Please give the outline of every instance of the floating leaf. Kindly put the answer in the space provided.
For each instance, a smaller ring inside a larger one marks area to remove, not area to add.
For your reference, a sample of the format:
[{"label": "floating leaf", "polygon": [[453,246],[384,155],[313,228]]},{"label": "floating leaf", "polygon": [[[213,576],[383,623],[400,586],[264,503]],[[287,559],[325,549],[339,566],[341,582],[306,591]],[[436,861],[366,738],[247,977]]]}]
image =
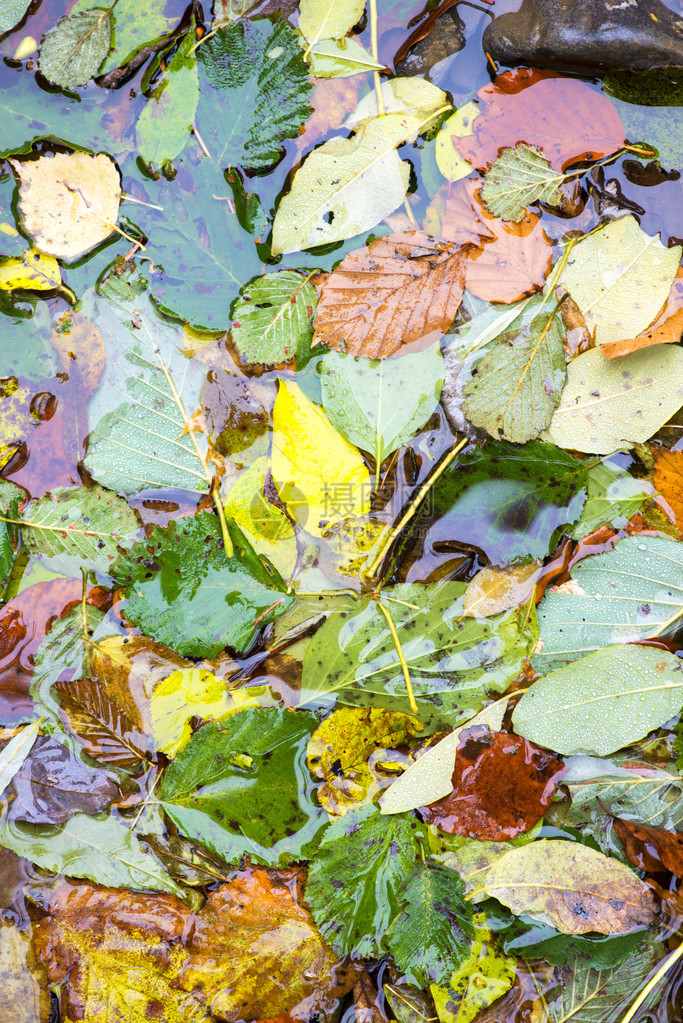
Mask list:
[{"label": "floating leaf", "polygon": [[[396,77],[382,82],[381,89],[386,114],[405,114],[423,119],[437,116],[448,104],[447,94],[432,83],[416,76]],[[343,127],[356,128],[379,116],[377,95],[375,90],[370,90],[360,101],[353,112],[346,119]]]},{"label": "floating leaf", "polygon": [[280,201],[273,226],[272,255],[296,251],[349,238],[373,228],[403,202],[409,182],[410,166],[398,157],[396,148],[428,127],[434,115],[423,118],[401,114],[391,114],[371,120],[362,126],[348,139],[332,139],[311,153],[295,175],[290,192]]},{"label": "floating leaf", "polygon": [[189,139],[199,99],[199,81],[194,50],[197,42],[194,29],[185,35],[144,107],[136,123],[135,130],[137,147],[142,160],[158,167],[180,155]]},{"label": "floating leaf", "polygon": [[311,75],[318,78],[340,78],[365,73],[369,71],[384,71],[384,65],[378,63],[366,49],[360,45],[355,38],[343,38],[323,40],[311,44],[309,52],[310,68]]},{"label": "floating leaf", "polygon": [[16,289],[22,289],[36,291],[50,291],[61,286],[61,269],[53,256],[47,256],[43,255],[35,249],[31,248],[23,251],[20,257],[0,257],[0,288],[4,291],[12,291]]},{"label": "floating leaf", "polygon": [[283,141],[296,136],[310,112],[308,96],[312,88],[295,31],[283,20],[273,22],[265,19],[234,21],[209,36],[196,51],[200,69],[200,97],[196,119],[197,129],[217,167],[239,166],[253,170],[263,169],[276,163],[282,152]]},{"label": "floating leaf", "polygon": [[123,499],[99,487],[72,487],[53,491],[51,495],[29,503],[22,513],[21,524],[23,538],[30,552],[62,564],[65,558],[68,565],[76,561],[79,566],[96,568],[106,573],[119,554],[119,547],[126,547],[139,526],[137,516]]},{"label": "floating leaf", "polygon": [[218,518],[209,513],[201,513],[196,516],[172,520],[168,527],[155,529],[147,539],[136,544],[116,564],[112,570],[127,599],[123,609],[127,619],[151,636],[184,656],[213,657],[227,646],[243,653],[250,647],[259,629],[269,623],[291,603],[292,598],[285,595],[285,583],[273,568],[257,556],[236,525],[228,523],[228,531],[235,553],[226,554]]},{"label": "floating leaf", "polygon": [[281,380],[273,414],[273,430],[272,475],[282,499],[291,517],[312,535],[321,537],[331,525],[339,522],[348,515],[364,515],[369,509],[370,487],[368,472],[360,453],[337,433],[321,409],[313,405],[297,385]]},{"label": "floating leaf", "polygon": [[651,873],[670,871],[679,878],[683,876],[683,834],[623,819],[616,816],[612,818],[615,831],[622,843],[629,859],[636,867]]},{"label": "floating leaf", "polygon": [[471,163],[462,157],[454,145],[454,137],[463,137],[473,134],[473,122],[481,110],[475,102],[468,102],[461,107],[443,123],[436,138],[435,157],[439,169],[445,178],[452,182],[468,177],[472,172],[473,168]]},{"label": "floating leaf", "polygon": [[431,334],[442,334],[450,326],[460,305],[464,286],[463,254],[454,245],[435,241],[417,231],[378,238],[368,246],[350,253],[325,281],[321,291],[315,327],[314,341],[350,355],[380,358],[395,354],[403,346]]},{"label": "floating leaf", "polygon": [[680,341],[683,330],[683,267],[679,267],[664,308],[649,329],[632,338],[628,338],[613,342],[602,343],[601,349],[608,358],[615,358],[655,344],[676,343]]},{"label": "floating leaf", "polygon": [[549,545],[556,528],[577,520],[585,500],[586,466],[553,446],[534,440],[521,448],[503,441],[491,442],[483,449],[475,450],[459,458],[452,469],[446,471],[433,489],[433,509],[441,516],[430,529],[425,543],[432,546],[443,541],[461,540],[480,547],[494,564],[506,564],[520,557],[543,557],[548,553]]},{"label": "floating leaf", "polygon": [[80,606],[75,608],[62,617],[53,622],[33,657],[35,668],[32,684],[32,693],[35,699],[54,710],[55,706],[50,697],[50,687],[60,679],[69,680],[79,679],[88,674],[89,668],[88,657],[90,636],[103,621],[105,615],[97,608],[87,603],[84,611]]},{"label": "floating leaf", "polygon": [[308,43],[314,43],[321,39],[337,39],[346,35],[355,24],[361,20],[365,7],[365,0],[301,0],[298,26]]},{"label": "floating leaf", "polygon": [[480,1013],[503,995],[512,985],[515,978],[516,964],[514,959],[501,953],[494,942],[492,933],[485,925],[485,914],[476,914],[474,918],[475,930],[470,955],[454,973],[446,986],[432,985],[431,992],[439,1020],[443,1023],[471,1023]]},{"label": "floating leaf", "polygon": [[[604,1023],[609,1017],[614,1018],[615,1007],[624,1010],[636,991],[642,988],[661,956],[661,950],[650,940],[643,943],[638,951],[618,965],[602,969],[596,969],[590,960],[581,955],[572,957],[561,966],[560,981],[549,1004],[549,1017],[552,1023],[566,1023],[570,1020],[580,1023]],[[648,1001],[641,1007],[644,1011],[652,1001]]]},{"label": "floating leaf", "polygon": [[578,242],[572,250],[560,279],[582,312],[589,330],[594,333],[597,345],[634,337],[651,324],[665,303],[675,277],[683,250],[681,246],[665,247],[657,236],[649,236],[643,232],[634,216],[628,215],[610,223]]},{"label": "floating leaf", "polygon": [[549,425],[554,410],[559,403],[566,378],[566,359],[564,351],[565,329],[557,309],[547,308],[547,299],[530,302],[521,315],[477,363],[472,376],[463,389],[463,412],[473,425],[484,429],[495,438],[502,437],[516,443],[523,443],[533,438]]},{"label": "floating leaf", "polygon": [[41,722],[37,721],[23,727],[5,744],[0,752],[0,796],[4,796],[6,790],[30,753],[38,735]]},{"label": "floating leaf", "polygon": [[4,35],[17,25],[24,17],[30,5],[31,0],[5,0],[2,6],[2,10],[0,14],[0,34]]},{"label": "floating leaf", "polygon": [[351,811],[332,823],[326,832],[310,869],[306,892],[306,898],[321,934],[333,949],[340,954],[368,958],[381,954],[387,928],[399,911],[402,893],[420,854],[420,837],[426,835],[423,826],[410,814],[382,817],[375,806],[370,805]]},{"label": "floating leaf", "polygon": [[558,207],[562,201],[562,193],[559,186],[564,182],[566,176],[550,170],[550,163],[538,148],[520,142],[513,148],[504,148],[487,172],[481,192],[482,200],[493,215],[507,221],[521,222],[529,205],[539,202]]},{"label": "floating leaf", "polygon": [[112,817],[92,817],[77,812],[58,828],[6,820],[0,820],[0,845],[10,849],[44,869],[58,873],[67,873],[73,877],[85,877],[101,885],[168,892],[182,896],[183,892],[168,876],[155,857],[145,851],[131,830]]},{"label": "floating leaf", "polygon": [[351,708],[345,707],[335,711],[316,729],[307,746],[307,764],[313,775],[324,781],[317,793],[317,798],[330,815],[340,816],[371,798],[373,786],[377,790],[379,778],[377,768],[391,758],[391,751],[406,743],[421,730],[417,719],[406,714],[389,712],[379,708]]},{"label": "floating leaf", "polygon": [[609,647],[595,652],[549,674],[536,682],[516,706],[513,716],[514,727],[518,734],[565,755],[584,753],[604,756],[638,740],[677,714],[683,706],[683,670],[679,659],[666,651],[652,647],[626,645]]},{"label": "floating leaf", "polygon": [[409,981],[425,987],[431,983],[444,983],[471,953],[471,939],[474,933],[471,917],[471,910],[462,898],[462,883],[457,874],[447,868],[428,860],[415,868],[405,882],[402,911],[392,922],[386,934],[386,942],[400,970],[407,974]]},{"label": "floating leaf", "polygon": [[[150,45],[169,32],[173,24],[172,20],[164,15],[164,0],[148,0],[142,9],[136,0],[118,0],[112,11],[114,30],[112,42],[116,44],[110,51],[101,69],[101,74],[105,74],[127,63],[147,45]],[[97,5],[91,0],[78,0],[70,9],[71,14],[89,10]]]},{"label": "floating leaf", "polygon": [[146,736],[118,706],[103,687],[91,679],[85,678],[70,682],[57,682],[55,688],[66,724],[77,734],[89,756],[104,763],[127,770],[138,768],[141,762],[147,758],[148,740]]},{"label": "floating leaf", "polygon": [[304,851],[324,825],[323,812],[311,800],[311,785],[305,781],[304,766],[306,745],[317,723],[312,714],[278,709],[245,709],[217,724],[208,724],[199,729],[169,768],[161,784],[159,796],[165,811],[182,834],[202,842],[209,850],[228,862],[237,862],[244,853],[259,862],[275,865],[304,857]]},{"label": "floating leaf", "polygon": [[578,842],[541,839],[510,851],[494,863],[486,875],[485,885],[487,894],[496,898],[518,915],[523,913],[547,922],[563,933],[578,934],[594,931],[604,934],[624,933],[649,924],[653,917],[654,903],[649,887],[642,882],[635,873],[622,863]]},{"label": "floating leaf", "polygon": [[243,286],[232,308],[231,338],[243,362],[270,366],[289,361],[303,362],[309,352],[317,300],[315,289],[308,278],[294,271],[285,270],[256,278]]},{"label": "floating leaf", "polygon": [[678,346],[656,345],[616,360],[608,361],[598,347],[586,352],[569,364],[567,383],[544,438],[562,447],[590,453],[607,454],[622,446],[646,442],[683,404],[683,352]]},{"label": "floating leaf", "polygon": [[545,813],[558,786],[563,770],[561,761],[517,736],[489,730],[488,726],[473,726],[461,732],[455,760],[451,791],[444,797],[420,809],[422,819],[448,833],[496,841],[509,839],[531,829]]},{"label": "floating leaf", "polygon": [[388,455],[407,442],[427,421],[437,407],[444,375],[443,359],[438,345],[433,344],[426,351],[374,362],[332,352],[325,356],[321,364],[323,405],[332,423],[349,442],[372,454],[378,467]]},{"label": "floating leaf", "polygon": [[60,20],[58,24],[46,34],[40,50],[38,68],[48,81],[64,89],[72,89],[85,85],[97,72],[110,51],[112,32],[112,8],[94,8],[80,13],[70,14]]},{"label": "floating leaf", "polygon": [[542,571],[542,564],[538,560],[501,568],[494,566],[487,566],[479,571],[469,582],[465,596],[464,606],[467,614],[480,617],[487,617],[511,609],[529,601],[535,584]]},{"label": "floating leaf", "polygon": [[534,658],[537,669],[546,672],[609,645],[675,634],[683,613],[683,589],[681,585],[681,565],[683,561],[683,547],[670,538],[643,536],[624,538],[610,551],[583,560],[572,569],[573,592],[546,592],[538,608],[539,630],[543,645]]},{"label": "floating leaf", "polygon": [[668,450],[664,448],[655,448],[653,452],[654,464],[653,482],[657,489],[666,500],[674,515],[679,530],[683,530],[683,452],[679,450]]}]

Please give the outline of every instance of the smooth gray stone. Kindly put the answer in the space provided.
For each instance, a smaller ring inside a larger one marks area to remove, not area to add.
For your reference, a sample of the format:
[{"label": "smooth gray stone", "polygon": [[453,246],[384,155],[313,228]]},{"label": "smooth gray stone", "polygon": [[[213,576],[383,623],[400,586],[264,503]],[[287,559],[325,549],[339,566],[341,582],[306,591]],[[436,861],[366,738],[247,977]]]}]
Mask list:
[{"label": "smooth gray stone", "polygon": [[673,0],[668,7],[659,0],[524,0],[518,12],[501,15],[488,26],[483,37],[483,48],[499,63],[510,66],[528,66],[597,74],[612,68],[644,69],[671,64],[683,66],[683,10],[680,0]]}]

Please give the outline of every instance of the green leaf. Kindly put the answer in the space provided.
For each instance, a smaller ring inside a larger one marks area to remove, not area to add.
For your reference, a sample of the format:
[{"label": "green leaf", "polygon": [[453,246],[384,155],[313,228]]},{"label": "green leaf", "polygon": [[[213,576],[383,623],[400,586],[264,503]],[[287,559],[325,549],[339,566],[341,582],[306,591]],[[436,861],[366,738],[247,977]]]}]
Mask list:
[{"label": "green leaf", "polygon": [[[438,711],[453,724],[480,709],[488,694],[502,691],[519,672],[526,653],[534,643],[525,612],[515,611],[483,620],[463,616],[463,596],[466,586],[455,581],[429,585],[400,585],[383,591],[383,603],[392,619],[420,707]],[[402,704],[392,709],[407,709],[404,676],[389,627],[373,599],[364,598],[356,604],[336,611],[313,637],[304,658],[301,703],[313,702],[329,693],[340,693],[343,702],[369,702],[378,706],[377,694],[398,697]]]},{"label": "green leaf", "polygon": [[388,114],[365,124],[349,138],[335,138],[325,143],[309,155],[295,175],[290,192],[279,203],[273,227],[272,255],[292,252],[353,237],[374,227],[403,202],[409,182],[410,166],[399,158],[395,148],[428,126],[434,116],[423,119],[405,114]]},{"label": "green leaf", "polygon": [[110,49],[112,32],[112,22],[111,9],[94,8],[85,12],[67,15],[46,35],[40,50],[38,65],[40,71],[48,81],[64,89],[72,89],[85,85],[99,70]]},{"label": "green leaf", "polygon": [[472,424],[485,430],[495,438],[502,437],[516,443],[523,443],[535,437],[549,425],[554,410],[559,403],[567,374],[563,343],[566,337],[566,330],[557,309],[544,310],[547,300],[542,297],[528,305],[521,315],[477,363],[472,376],[463,389],[463,412]]},{"label": "green leaf", "polygon": [[681,569],[683,565],[683,545],[669,538],[641,535],[620,540],[612,550],[583,560],[572,569],[573,592],[546,592],[538,608],[539,631],[543,646],[533,659],[537,671],[546,672],[608,645],[670,635],[678,631],[683,613],[683,587],[681,583]]},{"label": "green leaf", "polygon": [[517,955],[524,959],[543,959],[555,966],[562,966],[577,955],[589,961],[595,970],[610,969],[620,964],[632,954],[643,939],[643,930],[637,930],[625,935],[608,936],[578,935],[566,935],[529,917],[514,918],[513,926],[506,926],[502,947],[508,954]]},{"label": "green leaf", "polygon": [[[680,245],[666,248],[657,236],[650,236],[643,232],[634,216],[628,215],[610,223],[580,240],[573,248],[559,281],[569,292],[583,314],[588,328],[599,345],[635,337],[654,321],[665,303],[678,268],[683,249]],[[626,360],[618,359],[617,368],[623,367]]]},{"label": "green leaf", "polygon": [[349,812],[331,824],[324,836],[317,854],[311,865],[306,890],[306,898],[320,932],[332,948],[340,954],[364,958],[376,957],[382,953],[386,929],[399,911],[402,892],[420,854],[421,847],[420,838],[427,836],[424,828],[413,815],[382,816],[372,804]]},{"label": "green leaf", "polygon": [[331,422],[347,441],[372,454],[378,467],[388,455],[401,446],[425,424],[437,407],[444,378],[444,363],[438,344],[433,344],[425,351],[391,359],[372,360],[364,358],[356,358],[333,351],[325,355],[321,365],[323,406]]},{"label": "green leaf", "polygon": [[416,867],[407,879],[404,890],[402,912],[392,922],[386,934],[386,943],[400,970],[407,974],[409,982],[424,987],[445,982],[470,953],[473,930],[470,906],[464,901],[462,882],[455,872],[428,859]]},{"label": "green leaf", "polygon": [[197,112],[197,128],[214,161],[219,167],[238,166],[252,170],[264,169],[276,163],[281,155],[284,141],[296,136],[310,112],[308,98],[312,88],[295,31],[283,20],[273,22],[263,19],[254,21],[236,21],[220,29],[197,49],[201,73],[199,106]]},{"label": "green leaf", "polygon": [[312,788],[305,766],[306,745],[318,722],[311,713],[277,709],[245,709],[217,724],[208,724],[199,729],[167,770],[158,793],[166,812],[183,834],[198,841],[228,862],[237,862],[245,853],[259,862],[276,865],[305,857],[308,846],[326,822],[326,815],[311,799]]},{"label": "green leaf", "polygon": [[533,439],[521,448],[503,441],[492,442],[461,457],[444,474],[433,488],[433,510],[441,516],[431,528],[425,543],[431,545],[448,541],[460,541],[480,547],[494,564],[505,565],[519,558],[533,558],[546,556],[555,531],[560,527],[577,521],[585,500],[586,465],[555,447]]},{"label": "green leaf", "polygon": [[679,658],[665,651],[652,647],[623,645],[605,648],[578,660],[540,679],[523,695],[514,712],[513,719],[516,733],[564,755],[583,753],[604,756],[635,742],[679,713],[683,705],[683,669]]},{"label": "green leaf", "polygon": [[565,181],[567,176],[552,170],[541,150],[521,141],[513,147],[503,149],[486,174],[480,197],[492,214],[505,220],[520,223],[526,215],[528,206],[536,202],[546,203],[552,206],[559,206],[562,201],[562,193],[559,186]]},{"label": "green leaf", "polygon": [[13,28],[22,20],[32,1],[33,0],[3,0],[2,8],[0,10],[0,35],[7,33]]},{"label": "green leaf", "polygon": [[[172,28],[172,21],[164,15],[165,0],[147,0],[143,6],[138,0],[118,0],[112,12],[114,29],[112,43],[114,44],[100,71],[104,74],[128,62],[142,47],[155,42]],[[73,14],[92,9],[95,5],[89,0],[78,0],[69,13]]]},{"label": "green leaf", "polygon": [[301,0],[298,26],[308,43],[314,43],[321,39],[337,39],[346,35],[361,18],[365,8],[365,0]]},{"label": "green leaf", "polygon": [[[11,523],[5,522],[0,515],[0,601],[3,596],[14,564],[15,556],[19,541],[18,527]],[[18,504],[24,493],[10,481],[0,480],[0,510],[5,517],[11,519],[18,519]]]},{"label": "green leaf", "polygon": [[209,513],[201,513],[196,516],[177,519],[164,528],[156,527],[145,541],[135,544],[113,567],[112,572],[127,598],[124,610],[127,619],[145,633],[184,656],[201,658],[214,656],[227,646],[240,653],[247,651],[261,628],[273,621],[292,601],[280,576],[265,559],[260,560],[235,524],[227,523],[235,554],[226,558],[218,518]]},{"label": "green leaf", "polygon": [[0,797],[4,793],[30,753],[38,734],[41,725],[41,721],[36,721],[23,727],[5,744],[0,752]]},{"label": "green leaf", "polygon": [[645,442],[677,412],[683,402],[683,350],[672,344],[657,344],[614,360],[607,360],[599,348],[589,350],[569,364],[567,383],[544,438],[562,447],[590,453],[609,454],[617,448]]},{"label": "green leaf", "polygon": [[199,83],[196,58],[193,51],[196,45],[195,33],[193,29],[187,32],[139,117],[136,124],[136,140],[140,155],[143,160],[157,167],[179,155],[189,139],[199,99]]},{"label": "green leaf", "polygon": [[579,519],[571,528],[569,532],[573,539],[580,540],[604,524],[619,530],[640,509],[650,492],[649,485],[645,482],[635,478],[608,460],[604,460],[600,464],[589,468],[586,483],[587,499]]},{"label": "green leaf", "polygon": [[258,459],[242,473],[232,485],[225,496],[224,508],[226,517],[234,520],[258,554],[265,555],[283,578],[290,578],[295,570],[298,553],[296,537],[291,521],[280,506],[270,502],[264,495],[268,465],[267,459],[263,457]]},{"label": "green leaf", "polygon": [[23,539],[30,553],[43,556],[67,572],[75,569],[77,575],[80,567],[94,568],[106,574],[112,562],[119,556],[119,547],[125,547],[139,526],[136,514],[122,498],[99,487],[86,487],[82,486],[55,490],[49,495],[31,503],[22,511],[21,524]]},{"label": "green leaf", "polygon": [[475,934],[471,954],[454,973],[445,986],[431,986],[431,992],[438,1017],[441,1023],[471,1023],[481,1011],[491,1005],[511,988],[515,978],[517,961],[499,952],[490,930],[485,926],[484,914],[475,914]]},{"label": "green leaf", "polygon": [[77,812],[70,820],[58,827],[31,824],[0,820],[0,844],[33,862],[43,869],[76,877],[85,877],[101,885],[165,892],[184,898],[184,892],[168,875],[156,858],[146,852],[131,830],[112,818],[93,817]]},{"label": "green leaf", "polygon": [[253,279],[242,287],[231,311],[233,319],[231,331],[232,340],[243,362],[271,366],[296,359],[297,363],[303,362],[310,351],[317,298],[315,289],[308,279],[295,271],[286,270]]},{"label": "green leaf", "polygon": [[[560,971],[560,980],[553,992],[546,995],[551,1023],[602,1023],[619,1018],[627,1011],[630,1002],[643,985],[664,951],[663,947],[647,939],[636,953],[616,966],[598,970],[583,956],[575,956],[568,960]],[[656,988],[653,1002],[650,998],[642,1007],[642,1012],[656,1004],[662,992]],[[645,1017],[640,1013],[635,1018],[640,1021]]]},{"label": "green leaf", "polygon": [[30,691],[34,701],[56,718],[58,714],[58,706],[50,692],[52,685],[61,679],[70,681],[89,675],[89,638],[106,618],[101,610],[86,603],[85,616],[80,605],[53,623],[33,657],[35,668]]},{"label": "green leaf", "polygon": [[322,40],[311,45],[308,53],[310,61],[310,72],[314,77],[327,78],[346,77],[375,70],[382,71],[385,66],[375,61],[371,54],[354,39],[341,38],[337,39]]},{"label": "green leaf", "polygon": [[206,450],[206,437],[186,429],[189,417],[198,406],[204,371],[181,353],[183,338],[181,328],[164,320],[155,310],[144,280],[111,275],[101,289],[101,297],[96,300],[97,328],[107,344],[107,364],[98,390],[90,401],[88,412],[90,439],[84,463],[93,478],[112,490],[128,495],[148,488],[177,488],[194,492],[207,490],[210,476],[202,455]]}]

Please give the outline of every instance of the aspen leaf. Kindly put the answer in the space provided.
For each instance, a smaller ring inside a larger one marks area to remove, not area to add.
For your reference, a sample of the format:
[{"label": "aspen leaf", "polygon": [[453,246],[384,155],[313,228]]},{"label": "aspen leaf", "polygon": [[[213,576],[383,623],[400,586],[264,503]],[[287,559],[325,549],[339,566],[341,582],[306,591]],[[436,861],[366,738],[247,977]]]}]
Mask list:
[{"label": "aspen leaf", "polygon": [[23,226],[40,252],[69,261],[77,259],[108,238],[115,229],[121,196],[120,176],[114,161],[104,153],[93,156],[81,151],[40,156],[37,160],[17,159],[9,161],[20,181],[20,198],[19,205]]},{"label": "aspen leaf", "polygon": [[485,880],[486,892],[510,908],[516,915],[525,914],[550,924],[562,933],[581,934],[593,931],[603,934],[625,933],[650,924],[654,911],[654,901],[650,890],[632,870],[619,861],[577,842],[542,839],[514,849],[499,859],[488,871]]},{"label": "aspen leaf", "polygon": [[281,497],[292,517],[312,535],[322,537],[331,524],[342,520],[350,514],[360,516],[369,512],[370,482],[369,473],[358,450],[342,438],[332,426],[322,410],[315,406],[297,385],[281,380],[273,414],[273,429],[272,474]]}]

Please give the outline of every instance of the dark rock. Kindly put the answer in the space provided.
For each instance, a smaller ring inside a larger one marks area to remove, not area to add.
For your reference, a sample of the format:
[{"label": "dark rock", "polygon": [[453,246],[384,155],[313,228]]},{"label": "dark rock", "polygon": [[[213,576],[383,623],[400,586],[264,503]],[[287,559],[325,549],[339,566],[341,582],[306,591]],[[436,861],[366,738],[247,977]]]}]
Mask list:
[{"label": "dark rock", "polygon": [[658,66],[683,64],[683,12],[678,0],[667,6],[659,0],[524,0],[518,12],[501,15],[488,26],[483,37],[483,49],[502,65],[544,67],[598,75],[610,68],[645,69]]},{"label": "dark rock", "polygon": [[465,45],[465,26],[457,10],[453,8],[440,16],[427,36],[416,42],[407,55],[395,64],[395,74],[403,76],[425,75],[429,81],[429,73],[434,66],[462,49]]}]

